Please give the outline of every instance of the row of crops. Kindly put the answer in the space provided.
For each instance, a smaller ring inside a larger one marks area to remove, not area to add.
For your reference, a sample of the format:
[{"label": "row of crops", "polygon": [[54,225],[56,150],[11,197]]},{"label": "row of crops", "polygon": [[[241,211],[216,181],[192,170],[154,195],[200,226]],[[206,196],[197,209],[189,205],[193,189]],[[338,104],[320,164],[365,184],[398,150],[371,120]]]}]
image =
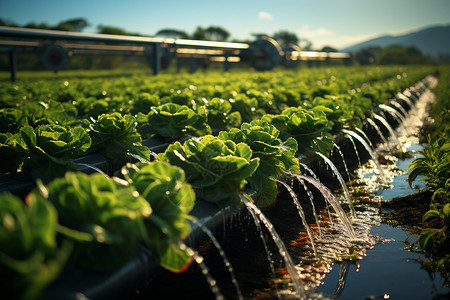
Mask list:
[{"label": "row of crops", "polygon": [[450,69],[447,67],[439,73],[440,84],[433,90],[438,100],[430,106],[430,114],[433,119],[433,129],[427,138],[427,147],[422,151],[420,151],[421,157],[412,162],[409,168],[410,172],[408,178],[410,185],[416,180],[422,180],[426,182],[425,190],[432,193],[430,208],[423,217],[425,224],[424,228],[420,228],[419,241],[420,248],[425,249],[428,260],[423,264],[425,268],[431,271],[439,271],[443,276],[448,284],[450,280],[450,118]]},{"label": "row of crops", "polygon": [[[277,71],[266,73],[210,73],[191,75],[163,75],[156,77],[122,77],[103,79],[57,78],[4,83],[0,86],[0,171],[5,178],[36,183],[35,189],[23,199],[8,193],[2,193],[0,204],[0,259],[2,283],[14,297],[34,298],[64,270],[73,268],[98,269],[118,268],[132,258],[138,245],[143,244],[157,257],[161,266],[175,272],[184,271],[193,259],[178,243],[189,235],[191,230],[188,219],[196,201],[212,202],[220,208],[240,205],[239,195],[245,190],[255,191],[254,201],[260,208],[274,205],[277,193],[276,180],[291,172],[300,172],[297,156],[317,152],[328,155],[342,129],[361,128],[365,118],[372,116],[377,107],[435,71],[433,67],[415,67],[332,68],[303,71]],[[101,171],[90,174],[77,171],[77,159],[99,153],[111,161],[107,174]],[[153,140],[168,144],[158,155],[144,145]]]}]

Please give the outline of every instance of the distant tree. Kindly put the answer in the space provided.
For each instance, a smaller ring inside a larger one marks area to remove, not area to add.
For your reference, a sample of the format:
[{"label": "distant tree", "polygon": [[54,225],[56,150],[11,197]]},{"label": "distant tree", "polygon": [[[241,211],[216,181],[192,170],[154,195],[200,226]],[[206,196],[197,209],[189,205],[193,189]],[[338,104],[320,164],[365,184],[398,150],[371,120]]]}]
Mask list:
[{"label": "distant tree", "polygon": [[392,45],[382,50],[379,56],[379,64],[410,64],[425,63],[428,61],[425,56],[421,52],[421,51],[415,47],[406,47],[399,45]]},{"label": "distant tree", "polygon": [[188,39],[189,37],[189,33],[188,35],[185,31],[174,29],[160,29],[156,34],[156,36],[161,36],[170,38],[181,39]]},{"label": "distant tree", "polygon": [[50,26],[46,23],[41,23],[39,24],[35,22],[29,22],[31,23],[27,23],[24,27],[26,28],[39,29],[50,29]]},{"label": "distant tree", "polygon": [[139,34],[128,32],[120,28],[116,27],[103,25],[100,25],[96,28],[98,28],[98,33],[105,34],[125,35],[139,35]]},{"label": "distant tree", "polygon": [[75,19],[71,19],[58,23],[61,24],[66,24],[72,27],[74,32],[75,31],[78,32],[82,32],[89,24],[87,20],[83,18],[73,18]]},{"label": "distant tree", "polygon": [[221,41],[226,41],[230,35],[228,31],[219,26],[210,26],[204,30],[206,40]]},{"label": "distant tree", "polygon": [[337,49],[330,46],[324,46],[321,50],[321,51],[326,52],[337,52]]},{"label": "distant tree", "polygon": [[299,39],[295,33],[287,31],[288,30],[280,30],[273,35],[273,38],[279,43],[281,47],[286,47],[292,44],[298,45],[299,41]]},{"label": "distant tree", "polygon": [[18,27],[18,23],[17,25],[15,22],[8,20],[0,18],[0,26]]},{"label": "distant tree", "polygon": [[75,31],[74,27],[73,27],[69,24],[64,22],[60,22],[58,25],[50,27],[50,29],[54,30],[67,31],[73,32]]},{"label": "distant tree", "polygon": [[206,40],[206,36],[205,31],[202,27],[198,26],[200,27],[197,27],[192,36],[193,39],[198,40]]}]

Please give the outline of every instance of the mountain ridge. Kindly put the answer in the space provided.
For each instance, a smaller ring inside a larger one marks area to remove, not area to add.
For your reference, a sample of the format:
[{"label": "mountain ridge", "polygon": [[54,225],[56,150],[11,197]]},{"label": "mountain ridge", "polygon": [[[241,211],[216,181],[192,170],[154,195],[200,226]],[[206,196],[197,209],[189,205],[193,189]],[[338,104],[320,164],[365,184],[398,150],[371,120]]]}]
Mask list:
[{"label": "mountain ridge", "polygon": [[342,52],[356,52],[364,48],[374,46],[378,46],[384,48],[393,45],[399,45],[407,47],[412,46],[417,47],[424,55],[436,57],[443,55],[450,55],[450,24],[446,25],[437,25],[423,28],[413,32],[401,35],[385,35],[372,39],[341,49]]}]

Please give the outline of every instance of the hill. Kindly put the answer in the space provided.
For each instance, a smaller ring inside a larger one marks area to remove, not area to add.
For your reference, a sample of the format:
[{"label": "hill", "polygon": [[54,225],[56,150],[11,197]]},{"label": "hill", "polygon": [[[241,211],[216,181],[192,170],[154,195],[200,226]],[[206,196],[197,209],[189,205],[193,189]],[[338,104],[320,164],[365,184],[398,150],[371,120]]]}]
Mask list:
[{"label": "hill", "polygon": [[416,47],[425,55],[434,57],[445,56],[450,56],[450,25],[446,25],[444,26],[436,26],[425,28],[424,29],[407,34],[394,36],[392,35],[387,35],[372,39],[340,50],[344,52],[355,52],[366,47],[375,46],[386,47],[391,45],[412,46]]}]

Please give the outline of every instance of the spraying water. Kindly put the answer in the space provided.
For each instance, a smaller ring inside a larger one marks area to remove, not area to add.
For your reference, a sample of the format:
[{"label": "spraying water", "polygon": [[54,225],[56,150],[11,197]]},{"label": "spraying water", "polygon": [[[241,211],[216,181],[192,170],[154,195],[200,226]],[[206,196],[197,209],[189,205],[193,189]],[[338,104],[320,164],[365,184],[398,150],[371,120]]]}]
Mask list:
[{"label": "spraying water", "polygon": [[373,150],[367,143],[363,138],[354,132],[349,130],[343,129],[342,131],[348,135],[352,136],[358,140],[364,147],[367,150],[378,169],[379,173],[380,174],[378,174],[383,183],[386,183],[386,178],[383,171]]},{"label": "spraying water", "polygon": [[279,236],[272,224],[259,209],[255,204],[247,199],[246,196],[241,194],[240,197],[242,201],[245,205],[247,209],[252,216],[255,222],[262,222],[271,235],[273,240],[277,246],[280,254],[284,260],[286,267],[297,294],[300,299],[306,299],[306,296],[303,284],[296,269],[292,259],[287,250],[285,245]]},{"label": "spraying water", "polygon": [[108,175],[98,168],[94,166],[88,164],[82,163],[76,163],[76,165],[81,166],[87,167],[90,168],[103,175],[105,178],[110,179],[110,177]]},{"label": "spraying water", "polygon": [[350,194],[344,180],[336,167],[331,161],[330,159],[321,153],[320,152],[316,152],[316,154],[320,156],[330,167],[333,172],[333,173],[338,180],[344,192],[344,195],[348,203],[351,214],[352,217],[356,217],[356,212],[353,205],[352,201],[350,197]]},{"label": "spraying water", "polygon": [[356,127],[355,130],[366,140],[370,147],[374,149],[375,148],[372,143],[371,141],[366,134],[362,129]]},{"label": "spraying water", "polygon": [[350,183],[351,186],[351,179],[349,171],[343,154],[340,148],[337,144],[334,144],[335,149],[337,150],[342,160],[347,177]]},{"label": "spraying water", "polygon": [[234,269],[231,264],[221,246],[211,231],[200,222],[194,219],[190,220],[197,225],[203,232],[205,232],[219,252],[219,253],[222,258],[224,263],[228,270],[230,274],[232,283],[235,287],[237,293],[238,299],[242,300],[244,299],[242,293],[235,275]]},{"label": "spraying water", "polygon": [[335,211],[342,223],[346,232],[350,238],[356,239],[356,235],[353,229],[350,219],[348,218],[339,202],[329,189],[324,185],[313,178],[302,175],[295,175],[298,180],[303,180],[313,185],[324,197],[326,201],[328,201]]},{"label": "spraying water", "polygon": [[[291,196],[297,208],[300,217],[302,221],[303,225],[306,230],[308,235],[311,242],[311,245],[315,256],[317,256],[317,253],[314,241],[314,237],[313,236],[310,228],[307,222],[305,214],[303,209],[297,196],[294,191],[289,185],[282,181],[275,179],[274,180],[278,183],[279,183],[285,187],[287,189]],[[318,221],[316,218],[316,222],[318,225]]]},{"label": "spraying water", "polygon": [[[315,218],[316,223],[318,230],[319,236],[322,240],[323,237],[321,228],[318,217],[316,211],[313,199],[313,195],[311,191],[309,190],[307,186],[303,180],[300,180],[300,182],[307,193],[308,196],[310,200],[310,202],[312,206],[313,214]],[[328,206],[327,207],[328,209]],[[328,211],[329,213],[329,210]],[[331,220],[331,217],[330,218]]]},{"label": "spraying water", "polygon": [[306,171],[310,173],[312,177],[313,177],[317,180],[320,181],[316,174],[309,168],[306,164],[299,162],[299,165],[303,167]]},{"label": "spraying water", "polygon": [[396,107],[398,108],[398,110],[402,113],[405,118],[409,115],[408,114],[401,104],[400,104],[396,101],[391,101],[390,103]]},{"label": "spraying water", "polygon": [[410,108],[411,109],[413,108],[413,104],[411,100],[404,94],[403,93],[399,93],[398,92],[397,97],[400,99],[406,102]]},{"label": "spraying water", "polygon": [[357,149],[356,145],[352,137],[353,136],[348,136],[349,139],[353,146],[355,153],[357,157],[358,163],[358,167],[362,166],[361,165],[361,162],[358,150]]},{"label": "spraying water", "polygon": [[134,158],[140,162],[143,163],[149,164],[151,162],[146,159],[138,155],[134,154],[130,152],[128,152],[127,155],[129,155],[129,156]]},{"label": "spraying water", "polygon": [[383,134],[378,126],[371,118],[367,118],[367,122],[375,129],[377,133],[383,141],[383,143],[387,146],[390,144]]},{"label": "spraying water", "polygon": [[403,116],[395,109],[389,106],[382,104],[378,106],[380,107],[380,108],[386,111],[394,117],[397,121],[403,128],[405,130],[406,130],[406,126],[405,128],[407,122],[404,116]]},{"label": "spraying water", "polygon": [[339,275],[339,279],[336,287],[333,293],[333,299],[337,299],[342,293],[344,289],[346,282],[347,277],[350,269],[350,262],[348,261],[343,261],[340,265]]},{"label": "spraying water", "polygon": [[205,278],[216,298],[216,300],[224,300],[225,298],[221,292],[217,284],[217,282],[211,275],[209,271],[209,269],[204,262],[204,258],[194,250],[186,245],[180,241],[179,240],[178,245],[181,250],[185,251],[191,256],[201,269],[202,273],[205,277]]},{"label": "spraying water", "polygon": [[401,144],[395,132],[386,119],[376,114],[374,114],[373,117],[377,120],[381,122],[389,132],[391,136],[397,145],[400,149],[402,148]]}]

